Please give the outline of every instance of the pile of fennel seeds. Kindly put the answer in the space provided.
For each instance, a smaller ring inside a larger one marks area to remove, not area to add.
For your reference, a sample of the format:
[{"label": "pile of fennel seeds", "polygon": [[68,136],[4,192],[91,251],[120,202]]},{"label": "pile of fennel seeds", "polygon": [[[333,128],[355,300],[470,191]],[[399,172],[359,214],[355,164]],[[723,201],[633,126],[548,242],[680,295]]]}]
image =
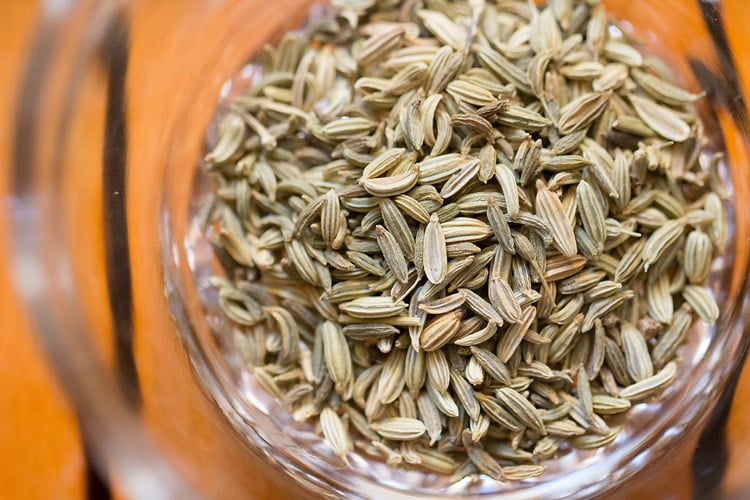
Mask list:
[{"label": "pile of fennel seeds", "polygon": [[712,325],[719,311],[706,286],[714,256],[722,252],[728,233],[721,201],[728,197],[716,172],[722,155],[704,152],[708,142],[692,104],[702,97],[676,87],[661,62],[644,57],[601,7],[582,0],[555,0],[538,9],[525,0],[377,2],[333,1],[333,12],[265,49],[262,76],[247,94],[234,100],[206,163],[216,191],[200,217],[227,277],[213,277],[221,309],[234,325],[234,339],[242,360],[260,385],[298,420],[311,422],[343,461],[354,448],[394,466],[416,467],[451,475],[453,480],[480,473],[498,480],[519,480],[543,474],[541,460],[563,455],[570,447],[592,449],[612,443],[619,430],[607,423],[634,404],[657,396],[676,376],[675,355],[696,317]]}]

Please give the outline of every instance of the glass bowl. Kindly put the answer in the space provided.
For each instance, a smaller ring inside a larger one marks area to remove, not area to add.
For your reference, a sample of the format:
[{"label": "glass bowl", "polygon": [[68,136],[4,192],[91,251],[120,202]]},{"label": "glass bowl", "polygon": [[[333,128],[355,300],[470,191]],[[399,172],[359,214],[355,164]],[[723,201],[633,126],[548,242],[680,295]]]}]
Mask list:
[{"label": "glass bowl", "polygon": [[[219,313],[208,277],[219,269],[198,222],[201,202],[211,186],[198,166],[219,105],[239,92],[254,73],[250,62],[262,44],[301,23],[310,2],[298,0],[280,2],[177,1],[77,2],[48,4],[38,27],[17,106],[14,167],[11,173],[14,261],[18,287],[46,349],[79,414],[86,440],[120,489],[135,497],[207,496],[224,498],[293,496],[298,497],[408,498],[415,496],[487,496],[491,498],[563,498],[613,495],[685,496],[719,483],[718,476],[706,477],[712,457],[721,456],[722,419],[750,339],[743,322],[747,294],[749,213],[730,204],[731,244],[712,276],[712,287],[722,310],[714,329],[694,328],[681,352],[677,380],[656,402],[636,406],[619,438],[605,449],[568,455],[548,463],[548,472],[539,479],[517,483],[466,480],[450,486],[436,475],[392,469],[354,455],[351,470],[331,456],[309,425],[292,425],[287,415],[266,397],[241,368],[228,325]],[[719,30],[718,5],[679,1],[611,1],[602,2],[651,52],[665,59],[687,88],[708,90],[708,101],[699,110],[710,126],[712,142],[728,152],[723,171],[737,201],[749,194],[745,110],[729,50]]]}]

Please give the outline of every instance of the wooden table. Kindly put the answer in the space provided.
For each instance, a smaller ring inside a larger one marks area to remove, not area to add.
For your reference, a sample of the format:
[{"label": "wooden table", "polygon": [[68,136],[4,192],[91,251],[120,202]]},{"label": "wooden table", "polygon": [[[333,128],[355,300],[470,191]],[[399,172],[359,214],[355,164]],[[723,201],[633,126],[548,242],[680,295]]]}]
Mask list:
[{"label": "wooden table", "polygon": [[[0,376],[3,381],[0,392],[0,407],[3,411],[0,433],[0,497],[9,499],[86,498],[89,479],[87,466],[74,413],[46,360],[38,342],[30,333],[30,319],[21,314],[18,299],[13,295],[11,269],[0,264]],[[38,11],[37,1],[9,0],[0,7],[0,93],[0,169],[9,165],[12,118],[18,87],[18,81]],[[750,463],[750,368],[750,362],[745,367],[729,420],[730,442],[745,444],[730,447],[730,464],[724,483],[724,497],[737,499],[750,497],[750,477],[746,472]],[[746,95],[750,95],[750,32],[744,20],[750,19],[750,3],[745,0],[724,0],[723,7],[728,24],[727,35],[734,48],[738,66],[746,89]],[[0,234],[5,234],[8,227],[11,200],[7,199],[8,186],[3,182],[0,186]],[[261,481],[256,488],[256,498],[278,498],[283,496],[278,481]],[[6,240],[0,238],[0,262],[7,262],[10,249]],[[687,483],[678,498],[689,497],[690,487]]]}]

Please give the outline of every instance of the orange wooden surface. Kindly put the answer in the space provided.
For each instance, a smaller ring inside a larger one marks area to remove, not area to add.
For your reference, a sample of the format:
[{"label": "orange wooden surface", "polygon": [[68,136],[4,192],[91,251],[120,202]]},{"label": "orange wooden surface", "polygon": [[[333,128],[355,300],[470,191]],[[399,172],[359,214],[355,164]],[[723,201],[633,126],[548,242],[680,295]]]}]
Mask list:
[{"label": "orange wooden surface", "polygon": [[[0,381],[0,408],[2,412],[2,423],[0,427],[0,497],[12,499],[41,499],[52,498],[79,499],[85,497],[84,459],[74,415],[45,360],[36,341],[29,333],[28,319],[18,312],[20,305],[11,292],[11,270],[5,265],[10,251],[7,240],[0,238],[0,296]],[[0,8],[3,21],[0,37],[0,146],[0,160],[4,168],[9,162],[11,127],[19,76],[30,41],[31,29],[37,14],[36,2],[12,1]],[[7,209],[10,202],[6,197],[8,190],[4,175],[0,177],[0,233],[5,235],[9,222]]]},{"label": "orange wooden surface", "polygon": [[[10,499],[85,498],[84,460],[74,416],[54,378],[36,341],[29,334],[27,318],[20,314],[18,301],[11,293],[11,270],[0,264],[0,375],[3,381],[0,391],[0,407],[3,411],[0,427],[0,497]],[[0,36],[0,169],[9,163],[11,116],[18,82],[36,14],[35,1],[9,0],[0,7],[0,17],[4,20]],[[154,345],[137,345],[137,355],[143,359],[141,375],[148,384],[180,383],[192,387],[192,375],[184,363],[179,363],[181,347],[174,337],[166,341],[167,352],[157,351]],[[145,410],[156,427],[166,429],[163,415],[167,412],[186,412],[194,417],[186,421],[198,442],[209,443],[217,430],[211,423],[216,411],[208,405],[184,401],[176,397],[165,401],[145,401]],[[750,19],[750,3],[745,0],[723,0],[729,22],[728,35],[735,48],[738,65],[745,83],[750,85],[750,33],[744,20]],[[738,411],[742,408],[750,409],[750,362],[745,368],[729,424],[729,434],[733,442],[743,439],[746,444],[750,425],[750,411]],[[750,495],[745,471],[750,463],[750,444],[730,447],[732,461],[727,476],[727,493],[738,499]],[[136,316],[136,327],[169,329],[168,318],[151,313],[146,305],[160,297],[136,295],[136,301],[144,306]],[[0,234],[5,234],[8,224],[7,185],[0,183]],[[261,487],[255,484],[259,499],[279,496],[278,478]],[[177,374],[170,379],[161,379],[154,369],[160,363],[177,363],[166,370]],[[149,91],[146,86],[134,95],[135,106],[149,106]],[[246,479],[246,484],[262,482],[268,471],[262,467]],[[0,237],[0,262],[8,262],[8,242]],[[137,280],[154,280],[155,276],[139,276],[134,283],[135,290],[155,289],[152,285],[145,286]],[[214,475],[201,479],[215,486],[226,478]],[[145,200],[142,210],[152,210],[157,200]],[[664,482],[683,481],[681,477],[667,476],[658,479]],[[217,448],[207,448],[205,460],[210,461]],[[147,143],[151,138],[137,136],[132,141]],[[148,65],[131,70],[148,74]],[[107,320],[100,317],[88,320],[98,325]],[[136,236],[133,245],[148,245]],[[177,436],[187,429],[171,429]],[[160,64],[159,58],[153,57],[149,63]],[[89,205],[70,208],[86,211]],[[88,286],[92,290],[101,285],[93,282]],[[158,26],[149,26],[155,36]],[[89,110],[94,116],[102,110]],[[137,46],[132,50],[148,50]]]},{"label": "orange wooden surface", "polygon": [[[748,438],[750,431],[750,387],[750,359],[745,365],[733,404],[728,425],[728,441],[730,445],[730,466],[725,477],[725,490],[727,498],[739,500],[750,496],[750,478],[748,472],[750,468],[750,444]],[[746,98],[750,95],[750,30],[747,23],[750,18],[750,3],[746,0],[725,0],[724,7],[727,13],[726,31],[730,43],[734,48],[737,67],[743,84]],[[740,441],[746,445],[739,445]]]}]

